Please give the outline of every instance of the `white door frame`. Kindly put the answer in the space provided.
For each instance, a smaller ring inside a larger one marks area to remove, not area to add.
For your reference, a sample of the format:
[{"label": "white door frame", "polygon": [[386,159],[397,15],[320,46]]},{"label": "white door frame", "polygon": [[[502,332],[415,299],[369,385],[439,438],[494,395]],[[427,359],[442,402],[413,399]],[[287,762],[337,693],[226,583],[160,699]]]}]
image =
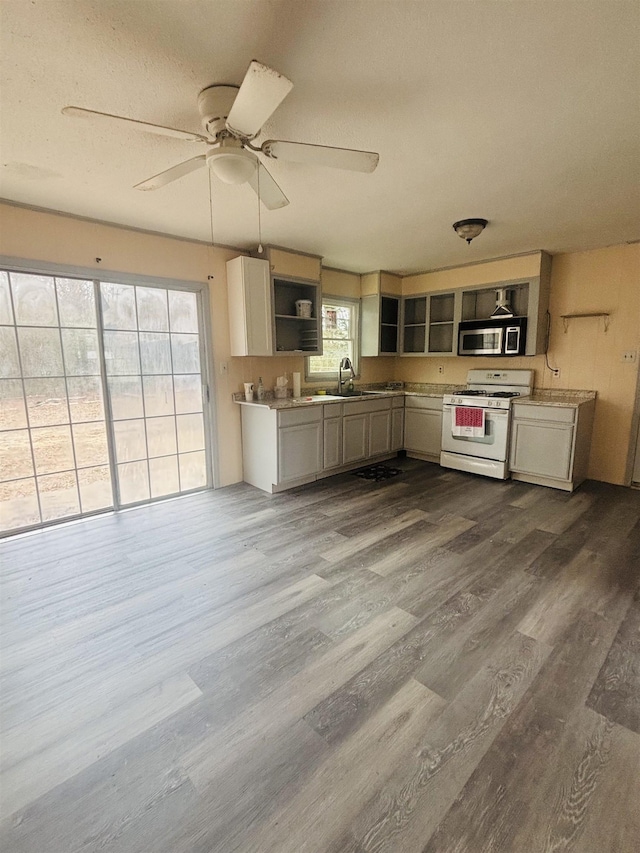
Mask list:
[{"label": "white door frame", "polygon": [[640,368],[637,373],[636,391],[633,417],[631,430],[625,480],[626,486],[636,482],[640,482],[640,478],[634,482],[633,475],[636,464],[640,464],[640,458],[637,458],[640,453]]}]

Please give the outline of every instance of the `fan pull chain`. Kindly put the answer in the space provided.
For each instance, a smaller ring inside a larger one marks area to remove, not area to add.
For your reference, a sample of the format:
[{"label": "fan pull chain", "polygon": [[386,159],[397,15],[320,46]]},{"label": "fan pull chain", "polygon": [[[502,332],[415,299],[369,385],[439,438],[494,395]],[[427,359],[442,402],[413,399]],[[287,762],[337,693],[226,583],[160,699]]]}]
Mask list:
[{"label": "fan pull chain", "polygon": [[210,234],[212,249],[214,245],[214,232],[213,209],[212,179],[211,169],[208,169],[209,185],[209,202],[210,224]]},{"label": "fan pull chain", "polygon": [[256,166],[257,170],[257,185],[258,193],[257,191],[258,205],[258,226],[259,238],[258,249],[259,255],[263,253],[262,239],[261,224],[261,208],[260,185],[260,165],[259,162]]},{"label": "fan pull chain", "polygon": [[[210,229],[211,246],[212,254],[213,256],[214,242],[214,231],[213,208],[212,178],[211,170],[207,169],[208,174],[209,196]],[[208,280],[213,280],[214,276],[211,274],[207,276]]]}]

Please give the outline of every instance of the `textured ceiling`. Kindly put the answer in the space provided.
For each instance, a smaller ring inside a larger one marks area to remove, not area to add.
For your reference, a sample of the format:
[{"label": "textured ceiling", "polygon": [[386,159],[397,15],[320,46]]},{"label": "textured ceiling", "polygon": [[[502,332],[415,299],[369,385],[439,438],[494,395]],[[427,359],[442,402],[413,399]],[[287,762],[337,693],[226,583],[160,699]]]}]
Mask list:
[{"label": "textured ceiling", "polygon": [[[262,213],[263,241],[323,255],[327,264],[357,271],[381,268],[409,272],[543,248],[553,252],[590,248],[640,239],[640,4],[635,2],[480,0],[473,2],[280,0],[137,0],[123,3],[106,0],[1,0],[0,196],[19,202],[190,238],[210,240],[209,184],[205,169],[155,192],[137,192],[132,185],[201,151],[199,145],[61,116],[61,107],[70,104],[200,131],[196,100],[199,90],[213,83],[239,83],[253,57],[275,68],[294,82],[294,89],[270,120],[261,139],[273,137],[379,151],[381,164],[372,176],[273,161],[267,165],[291,201],[287,208]],[[247,186],[232,187],[212,181],[214,241],[246,247],[258,244],[257,200]],[[491,220],[485,232],[468,247],[450,228],[455,219],[479,216]]]}]

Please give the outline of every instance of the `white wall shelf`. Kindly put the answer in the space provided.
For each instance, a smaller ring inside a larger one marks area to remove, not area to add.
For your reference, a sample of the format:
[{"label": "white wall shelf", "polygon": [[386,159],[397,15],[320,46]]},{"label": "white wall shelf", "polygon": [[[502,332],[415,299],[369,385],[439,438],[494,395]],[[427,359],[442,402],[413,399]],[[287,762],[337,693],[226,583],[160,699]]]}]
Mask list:
[{"label": "white wall shelf", "polygon": [[574,313],[561,315],[563,322],[564,332],[568,333],[569,320],[574,319],[602,317],[604,324],[604,331],[607,332],[610,324],[610,314],[607,312],[585,312],[583,313]]}]

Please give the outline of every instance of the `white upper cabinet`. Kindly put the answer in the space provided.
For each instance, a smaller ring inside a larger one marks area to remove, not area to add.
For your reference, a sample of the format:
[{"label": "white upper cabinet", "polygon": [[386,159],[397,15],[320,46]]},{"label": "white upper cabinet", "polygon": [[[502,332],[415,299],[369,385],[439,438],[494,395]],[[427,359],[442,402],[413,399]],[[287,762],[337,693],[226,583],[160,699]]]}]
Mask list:
[{"label": "white upper cabinet", "polygon": [[[322,303],[320,280],[294,278],[274,271],[270,256],[266,259],[241,256],[227,262],[227,279],[230,337],[230,355],[235,356],[303,355],[314,355],[322,353]],[[316,264],[299,265],[303,271],[316,275]],[[297,257],[281,252],[285,260]],[[303,261],[315,260],[300,256]]]},{"label": "white upper cabinet", "polygon": [[361,314],[362,318],[361,355],[367,357],[382,355],[396,355],[399,351],[400,312],[402,281],[401,277],[384,271],[378,271],[361,276]]},{"label": "white upper cabinet", "polygon": [[227,262],[227,285],[229,310],[230,352],[231,356],[269,356],[273,354],[271,279],[268,261],[244,256],[240,256]]}]

